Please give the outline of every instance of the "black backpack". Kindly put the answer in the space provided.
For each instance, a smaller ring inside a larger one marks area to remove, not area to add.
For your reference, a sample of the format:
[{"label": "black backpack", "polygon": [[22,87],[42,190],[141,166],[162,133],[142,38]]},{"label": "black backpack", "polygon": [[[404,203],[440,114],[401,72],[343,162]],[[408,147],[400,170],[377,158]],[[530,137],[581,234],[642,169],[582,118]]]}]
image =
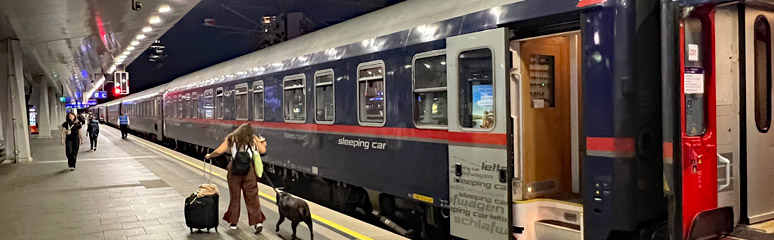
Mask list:
[{"label": "black backpack", "polygon": [[249,153],[247,152],[237,151],[236,155],[232,161],[231,172],[232,174],[236,175],[243,176],[248,174],[253,160]]}]

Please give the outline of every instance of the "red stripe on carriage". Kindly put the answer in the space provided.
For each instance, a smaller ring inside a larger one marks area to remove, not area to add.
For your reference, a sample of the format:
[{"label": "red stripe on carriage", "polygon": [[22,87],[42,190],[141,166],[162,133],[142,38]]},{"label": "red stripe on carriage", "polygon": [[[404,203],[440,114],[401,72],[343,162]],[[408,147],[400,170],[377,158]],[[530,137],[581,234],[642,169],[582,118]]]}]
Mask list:
[{"label": "red stripe on carriage", "polygon": [[324,132],[346,134],[352,134],[373,135],[373,137],[385,136],[415,138],[434,140],[444,140],[452,142],[497,145],[507,145],[507,134],[486,133],[464,132],[449,132],[445,130],[420,129],[410,128],[371,127],[340,125],[332,125],[301,123],[260,122],[258,121],[234,120],[206,119],[167,119],[176,122],[191,122],[207,124],[222,124],[239,125],[247,122],[253,126],[280,129],[284,129],[315,132]]}]

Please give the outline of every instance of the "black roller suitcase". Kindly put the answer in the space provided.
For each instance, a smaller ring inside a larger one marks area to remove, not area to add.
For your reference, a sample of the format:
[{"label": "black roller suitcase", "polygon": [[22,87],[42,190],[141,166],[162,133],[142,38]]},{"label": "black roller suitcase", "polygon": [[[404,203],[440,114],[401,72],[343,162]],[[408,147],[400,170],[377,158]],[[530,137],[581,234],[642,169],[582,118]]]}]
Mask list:
[{"label": "black roller suitcase", "polygon": [[[186,223],[192,233],[195,228],[199,230],[206,229],[208,233],[212,227],[216,232],[219,224],[219,195],[217,194],[209,196],[197,197],[195,192],[186,198],[184,212]],[[210,185],[212,182],[212,165],[210,162]],[[207,164],[205,160],[205,170]],[[205,171],[205,180],[206,178],[206,169]]]}]

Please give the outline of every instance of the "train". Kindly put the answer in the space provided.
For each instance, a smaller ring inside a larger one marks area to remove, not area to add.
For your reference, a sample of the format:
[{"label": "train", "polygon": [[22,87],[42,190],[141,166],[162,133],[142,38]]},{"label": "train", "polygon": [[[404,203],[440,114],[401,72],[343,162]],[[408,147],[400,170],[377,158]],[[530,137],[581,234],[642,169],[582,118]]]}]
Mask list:
[{"label": "train", "polygon": [[694,239],[729,235],[738,224],[751,224],[774,219],[774,189],[765,182],[774,169],[771,124],[772,32],[769,21],[774,20],[774,1],[673,0],[667,1],[645,0],[430,0],[403,2],[180,77],[168,83],[90,108],[100,119],[115,126],[120,114],[128,114],[133,132],[179,149],[203,153],[215,148],[237,126],[248,122],[268,141],[267,175],[285,185],[309,186],[304,197],[344,211],[390,220],[393,231],[417,239]]}]

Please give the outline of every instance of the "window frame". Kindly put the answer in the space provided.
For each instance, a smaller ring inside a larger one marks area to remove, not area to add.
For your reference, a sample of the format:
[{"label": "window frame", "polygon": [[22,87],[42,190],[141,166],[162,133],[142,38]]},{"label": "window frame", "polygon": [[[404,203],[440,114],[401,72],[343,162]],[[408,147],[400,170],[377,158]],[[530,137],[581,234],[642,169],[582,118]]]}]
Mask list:
[{"label": "window frame", "polygon": [[[379,127],[384,127],[387,121],[388,116],[387,91],[387,83],[385,63],[383,60],[373,60],[375,61],[364,62],[357,65],[356,71],[356,75],[355,88],[357,92],[355,95],[355,101],[357,104],[356,110],[357,112],[357,121],[360,126]],[[361,106],[359,91],[360,93],[360,82],[369,80],[361,80],[360,75],[360,70],[370,68],[381,68],[382,72],[382,79],[384,87],[384,93],[383,97],[384,107],[384,116],[382,122],[365,122],[361,120],[361,114],[360,110]]]},{"label": "window frame", "polygon": [[[497,113],[497,100],[496,92],[497,94],[496,81],[496,73],[495,68],[496,64],[496,51],[490,46],[480,46],[459,50],[454,57],[457,64],[457,68],[455,72],[457,81],[455,95],[454,97],[458,99],[457,102],[457,106],[453,106],[457,109],[457,116],[455,116],[457,125],[462,132],[493,132],[497,127],[498,122],[497,119],[498,114],[504,114],[502,113]],[[461,125],[460,116],[461,112],[459,108],[461,103],[460,99],[459,90],[461,85],[460,74],[460,67],[459,58],[462,53],[470,51],[480,50],[481,49],[488,49],[491,54],[491,69],[492,75],[491,79],[492,83],[492,90],[493,98],[492,109],[496,111],[494,117],[495,121],[491,128],[484,129],[465,127]]]},{"label": "window frame", "polygon": [[[225,116],[223,107],[224,105],[225,92],[223,87],[219,87],[215,89],[213,105],[214,111],[213,116],[214,114],[214,119],[224,119],[224,115]],[[221,99],[218,101],[219,97]]]},{"label": "window frame", "polygon": [[[211,100],[212,108],[212,113],[211,117],[207,117],[206,114],[206,100],[205,102],[205,106],[203,106],[204,112],[203,119],[216,119],[215,113],[214,96],[214,91],[211,87],[210,89],[206,89],[203,93],[204,97],[204,99],[213,99]],[[209,94],[209,95],[207,94],[208,92]]]},{"label": "window frame", "polygon": [[199,95],[197,91],[195,91],[191,93],[191,97],[190,102],[192,108],[193,114],[192,112],[191,118],[196,119],[200,118],[199,117]]},{"label": "window frame", "polygon": [[192,114],[191,101],[191,93],[189,92],[190,93],[186,93],[184,97],[185,100],[184,105],[184,117],[190,119]]},{"label": "window frame", "polygon": [[[335,123],[336,117],[336,106],[335,75],[334,70],[331,68],[327,69],[321,70],[314,72],[314,85],[313,92],[314,106],[314,110],[313,117],[316,124],[324,124],[331,125]],[[332,88],[333,100],[333,120],[327,121],[321,121],[317,120],[317,114],[316,116],[317,106],[317,98],[316,94],[317,92],[317,88],[321,86],[328,86],[329,84]],[[323,76],[325,75],[331,75],[332,82],[328,83],[317,83],[317,76]]]},{"label": "window frame", "polygon": [[[250,99],[251,101],[249,94],[250,93],[248,83],[242,83],[240,84],[236,84],[234,87],[234,116],[235,120],[247,120],[249,119],[250,111],[249,107],[250,105]],[[244,118],[240,118],[239,116],[237,98],[237,97],[241,95],[247,95],[245,98],[244,108],[245,108],[247,112],[245,117]],[[239,91],[240,88],[244,88],[244,91],[242,92]]]},{"label": "window frame", "polygon": [[[422,129],[448,130],[449,111],[448,110],[449,99],[448,68],[447,71],[447,79],[446,77],[447,87],[423,88],[421,89],[427,89],[429,90],[424,92],[441,92],[440,88],[444,88],[446,92],[447,102],[447,125],[424,125],[418,124],[416,116],[417,112],[415,101],[415,94],[417,93],[416,82],[416,75],[415,71],[416,67],[416,60],[424,58],[429,58],[446,55],[446,49],[439,49],[415,54],[412,60],[411,66],[412,92],[411,91],[412,99],[412,121],[414,124],[415,128]],[[448,65],[448,58],[447,63]]]},{"label": "window frame", "polygon": [[[264,121],[265,119],[265,89],[264,80],[259,80],[253,82],[250,89],[250,102],[252,105],[252,120],[255,121]],[[258,85],[262,86],[261,90],[259,92],[263,93],[263,96],[261,100],[263,103],[263,107],[261,110],[261,115],[262,117],[260,119],[256,118],[257,114],[256,116],[257,111],[255,109],[255,102],[254,97],[255,99],[256,86]],[[284,91],[283,89],[283,93],[284,95]],[[284,115],[283,118],[284,120]]]},{"label": "window frame", "polygon": [[[297,74],[291,75],[283,77],[282,86],[282,103],[283,117],[283,121],[287,123],[306,123],[308,112],[307,97],[306,90],[307,92],[306,85],[306,78],[305,74],[301,73]],[[304,100],[304,120],[289,120],[285,118],[286,114],[286,106],[287,102],[285,96],[286,91],[289,89],[297,89],[299,88],[303,90]],[[285,86],[286,82],[300,79],[303,85],[299,87],[291,87],[289,88]]]},{"label": "window frame", "polygon": [[178,96],[177,94],[176,108],[177,112],[176,112],[178,120],[179,119],[183,119],[184,115],[184,109],[182,105],[183,105],[184,100],[184,96],[183,94],[179,94]]},{"label": "window frame", "polygon": [[[754,70],[753,83],[753,118],[755,122],[756,128],[760,133],[766,133],[771,129],[772,117],[772,69],[772,44],[772,33],[771,24],[767,18],[763,15],[758,15],[753,24],[753,66]],[[767,32],[766,50],[767,56],[765,56],[766,76],[765,103],[766,107],[765,116],[761,116],[758,111],[759,109],[759,83],[757,75],[758,70],[757,57],[758,54],[756,42],[756,25],[760,22],[765,25]],[[766,120],[762,123],[759,122],[759,116]],[[765,125],[765,127],[761,129],[761,125]]]}]

